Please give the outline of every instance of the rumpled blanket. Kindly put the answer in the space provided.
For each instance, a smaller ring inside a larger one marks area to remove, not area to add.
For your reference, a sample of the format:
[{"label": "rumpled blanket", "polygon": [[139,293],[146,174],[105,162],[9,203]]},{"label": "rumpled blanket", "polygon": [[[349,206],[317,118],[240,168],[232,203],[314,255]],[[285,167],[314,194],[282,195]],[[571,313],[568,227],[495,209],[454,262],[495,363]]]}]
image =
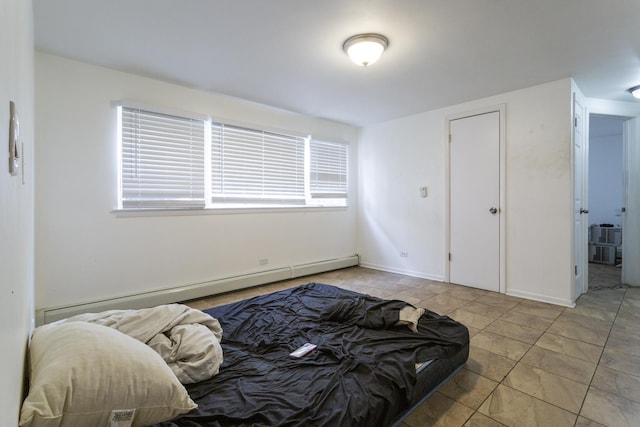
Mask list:
[{"label": "rumpled blanket", "polygon": [[222,336],[222,329],[218,320],[203,312],[181,304],[169,304],[150,308],[135,310],[112,310],[99,313],[89,313],[77,315],[58,322],[82,321],[94,323],[113,328],[134,338],[148,345],[161,355],[179,380],[184,384],[191,384],[209,379],[218,373],[223,360],[223,352],[220,343]]}]

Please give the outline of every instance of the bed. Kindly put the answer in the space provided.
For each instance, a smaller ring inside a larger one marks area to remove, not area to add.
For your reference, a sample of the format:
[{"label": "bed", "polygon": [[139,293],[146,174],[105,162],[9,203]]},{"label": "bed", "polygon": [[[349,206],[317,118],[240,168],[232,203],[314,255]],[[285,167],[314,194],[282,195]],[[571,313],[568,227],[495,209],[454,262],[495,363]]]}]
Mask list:
[{"label": "bed", "polygon": [[[409,305],[403,301],[385,300],[320,283],[311,283],[299,287],[249,299],[204,311],[220,322],[224,332],[222,342],[224,361],[217,375],[208,380],[186,386],[187,391],[199,407],[170,421],[157,425],[163,427],[221,426],[306,426],[310,425],[353,426],[387,426],[397,424],[412,410],[462,367],[468,358],[469,334],[465,326],[449,318],[426,310],[418,320],[417,332],[412,331],[410,322],[399,322],[401,310]],[[301,357],[295,357],[290,354],[308,342],[318,347]]]},{"label": "bed", "polygon": [[[390,426],[396,424],[464,365],[468,357],[469,335],[465,326],[449,318],[398,300],[386,300],[319,283],[309,284],[202,311],[180,304],[172,304],[136,310],[116,310],[78,315],[36,328],[29,347],[29,392],[22,406],[19,426],[24,427],[60,427],[86,425],[181,427],[208,426]],[[310,351],[298,354],[307,344],[312,347]]]}]

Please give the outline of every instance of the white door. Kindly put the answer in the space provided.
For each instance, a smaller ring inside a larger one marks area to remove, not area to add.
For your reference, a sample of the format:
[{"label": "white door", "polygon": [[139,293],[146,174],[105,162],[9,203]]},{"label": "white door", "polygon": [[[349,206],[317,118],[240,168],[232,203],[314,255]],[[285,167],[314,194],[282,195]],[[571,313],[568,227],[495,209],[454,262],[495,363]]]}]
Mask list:
[{"label": "white door", "polygon": [[586,124],[585,121],[585,109],[580,99],[574,93],[574,127],[573,131],[574,171],[574,201],[573,205],[574,213],[574,266],[576,297],[588,291],[588,267],[587,260],[588,256],[587,239],[588,228],[587,189],[586,183],[587,179],[587,139],[585,135]]},{"label": "white door", "polygon": [[500,111],[495,111],[449,121],[450,142],[449,147],[449,186],[450,201],[449,212],[450,216],[449,227],[449,278],[450,282],[498,292],[500,291],[500,151]]},{"label": "white door", "polygon": [[624,160],[624,191],[624,208],[622,228],[623,235],[622,242],[622,279],[623,283],[634,286],[640,286],[640,117],[625,121]]}]

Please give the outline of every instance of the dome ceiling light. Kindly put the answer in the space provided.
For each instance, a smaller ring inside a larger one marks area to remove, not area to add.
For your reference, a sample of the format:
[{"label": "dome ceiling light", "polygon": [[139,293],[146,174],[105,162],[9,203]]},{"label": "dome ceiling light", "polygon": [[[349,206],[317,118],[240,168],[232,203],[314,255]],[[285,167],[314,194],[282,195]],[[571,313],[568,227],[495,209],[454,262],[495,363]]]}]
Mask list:
[{"label": "dome ceiling light", "polygon": [[355,64],[366,67],[377,61],[387,47],[389,43],[387,38],[379,34],[368,33],[364,34],[354,35],[346,40],[343,45],[343,49]]}]

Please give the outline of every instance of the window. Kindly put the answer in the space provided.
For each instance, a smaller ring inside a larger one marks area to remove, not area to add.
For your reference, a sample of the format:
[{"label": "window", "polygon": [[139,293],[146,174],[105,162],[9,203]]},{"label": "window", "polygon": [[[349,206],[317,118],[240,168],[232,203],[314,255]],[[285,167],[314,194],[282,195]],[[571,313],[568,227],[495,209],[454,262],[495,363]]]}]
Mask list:
[{"label": "window", "polygon": [[347,194],[348,144],[316,140],[312,138],[243,127],[201,119],[185,117],[125,106],[118,106],[119,163],[118,208],[124,210],[155,209],[199,209],[303,206],[346,206]]},{"label": "window", "polygon": [[130,108],[122,107],[120,117],[121,156],[120,189],[119,207],[123,209],[134,208],[181,208],[204,207],[204,150],[205,136],[202,121]]},{"label": "window", "polygon": [[211,124],[212,202],[257,203],[305,204],[304,165],[305,138],[279,134],[216,123]]},{"label": "window", "polygon": [[310,145],[310,194],[312,198],[335,199],[346,199],[347,195],[347,145],[330,142],[311,140]]}]

